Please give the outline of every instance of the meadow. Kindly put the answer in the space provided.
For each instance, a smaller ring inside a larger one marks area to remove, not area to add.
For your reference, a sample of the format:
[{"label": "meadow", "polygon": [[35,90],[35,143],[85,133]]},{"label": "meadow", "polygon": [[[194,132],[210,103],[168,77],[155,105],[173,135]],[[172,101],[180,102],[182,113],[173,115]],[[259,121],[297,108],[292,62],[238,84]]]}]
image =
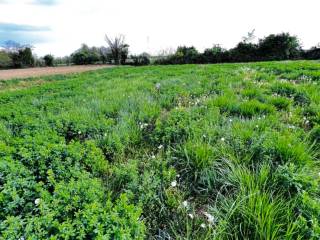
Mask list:
[{"label": "meadow", "polygon": [[189,65],[133,67],[119,67],[78,74],[4,81],[0,82],[0,239],[207,239],[320,239],[320,168],[319,164],[320,128],[320,61],[285,61],[241,64]]}]

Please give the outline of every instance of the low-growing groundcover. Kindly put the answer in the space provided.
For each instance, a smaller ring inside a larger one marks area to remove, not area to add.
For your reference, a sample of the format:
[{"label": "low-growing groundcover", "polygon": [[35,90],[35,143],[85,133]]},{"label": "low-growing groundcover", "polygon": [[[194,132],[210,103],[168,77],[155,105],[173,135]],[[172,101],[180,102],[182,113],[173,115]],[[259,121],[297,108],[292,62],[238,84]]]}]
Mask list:
[{"label": "low-growing groundcover", "polygon": [[320,62],[297,61],[243,64],[130,67],[123,67],[73,75],[66,77],[62,76],[25,80],[23,85],[19,80],[2,82],[0,86],[0,239],[320,239],[320,172],[319,163],[320,129]]}]

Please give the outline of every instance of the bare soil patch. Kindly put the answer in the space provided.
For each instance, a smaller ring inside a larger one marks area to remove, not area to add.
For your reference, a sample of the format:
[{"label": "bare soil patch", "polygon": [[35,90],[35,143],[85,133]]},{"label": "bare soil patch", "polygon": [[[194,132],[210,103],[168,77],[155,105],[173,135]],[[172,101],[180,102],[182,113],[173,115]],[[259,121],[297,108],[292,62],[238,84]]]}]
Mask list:
[{"label": "bare soil patch", "polygon": [[0,80],[6,80],[20,78],[24,78],[35,77],[53,75],[66,74],[82,72],[112,67],[112,65],[86,65],[82,66],[72,66],[50,67],[33,68],[23,69],[16,69],[4,70],[0,70]]}]

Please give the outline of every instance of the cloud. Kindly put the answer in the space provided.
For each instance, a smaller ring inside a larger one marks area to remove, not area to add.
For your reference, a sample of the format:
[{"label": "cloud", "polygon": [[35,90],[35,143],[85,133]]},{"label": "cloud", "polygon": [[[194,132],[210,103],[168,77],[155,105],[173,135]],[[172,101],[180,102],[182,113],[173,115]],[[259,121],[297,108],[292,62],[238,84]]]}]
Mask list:
[{"label": "cloud", "polygon": [[2,43],[8,40],[12,40],[23,44],[31,44],[47,42],[46,38],[45,37],[45,33],[50,31],[50,28],[46,26],[36,26],[19,24],[11,23],[6,23],[0,22],[0,43]]},{"label": "cloud", "polygon": [[31,3],[33,4],[40,5],[45,5],[49,6],[51,5],[55,5],[59,2],[56,0],[35,0]]},{"label": "cloud", "polygon": [[23,1],[19,0],[20,1],[14,0],[0,0],[0,4],[16,4],[14,3],[21,4],[28,4],[39,5],[50,6],[58,4],[58,1],[60,0],[27,0]]}]

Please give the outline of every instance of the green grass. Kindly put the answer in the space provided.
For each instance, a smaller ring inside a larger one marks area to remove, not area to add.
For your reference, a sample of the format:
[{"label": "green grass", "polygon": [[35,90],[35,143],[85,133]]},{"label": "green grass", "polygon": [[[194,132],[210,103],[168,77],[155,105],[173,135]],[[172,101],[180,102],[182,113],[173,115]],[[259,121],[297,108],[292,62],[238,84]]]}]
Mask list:
[{"label": "green grass", "polygon": [[320,62],[310,61],[289,61],[242,64],[193,65],[173,66],[122,67],[72,75],[7,81],[0,83],[0,239],[320,239],[320,156]]}]

